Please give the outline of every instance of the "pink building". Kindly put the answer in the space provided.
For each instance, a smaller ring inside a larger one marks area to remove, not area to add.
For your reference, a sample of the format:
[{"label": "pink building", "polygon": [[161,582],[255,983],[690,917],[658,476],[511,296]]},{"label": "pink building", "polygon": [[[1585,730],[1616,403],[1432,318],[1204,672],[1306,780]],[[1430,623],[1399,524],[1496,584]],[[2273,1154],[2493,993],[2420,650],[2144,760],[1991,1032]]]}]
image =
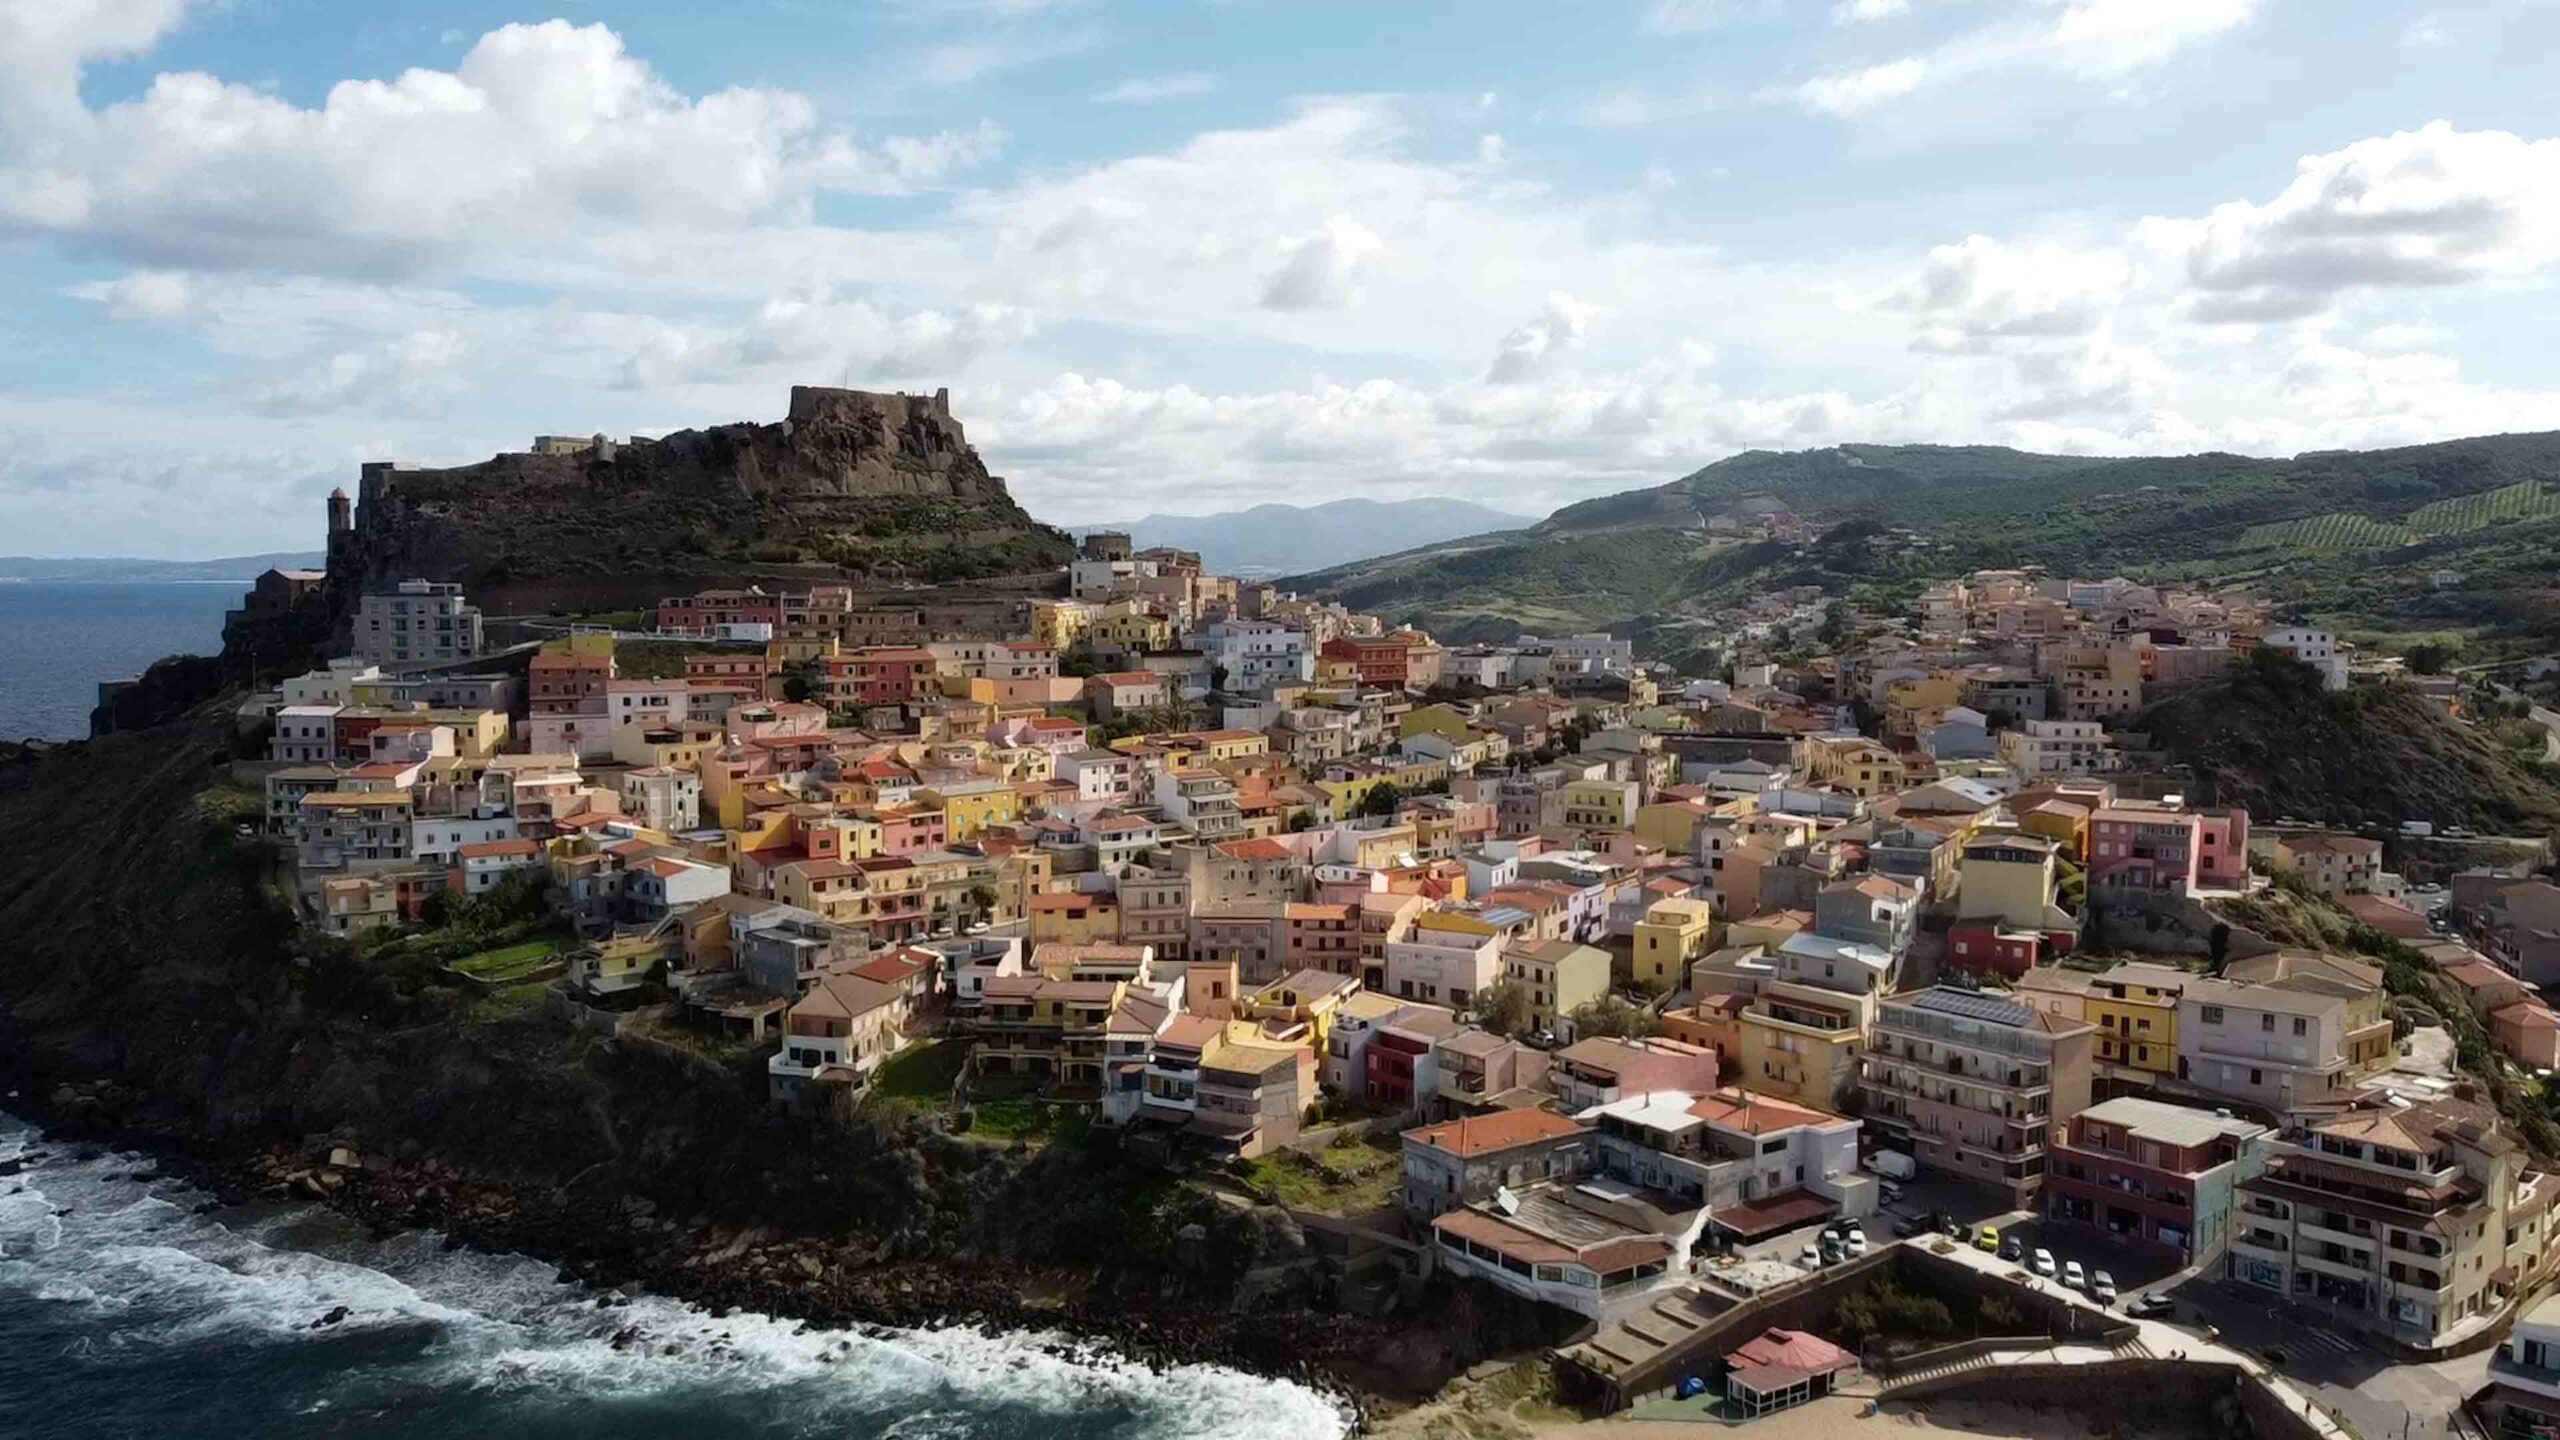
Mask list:
[{"label": "pink building", "polygon": [[2124,803],[2100,808],[2092,815],[2089,844],[2089,872],[2093,888],[2181,895],[2197,888],[2246,888],[2249,812],[2237,807],[2200,811],[2147,803]]}]

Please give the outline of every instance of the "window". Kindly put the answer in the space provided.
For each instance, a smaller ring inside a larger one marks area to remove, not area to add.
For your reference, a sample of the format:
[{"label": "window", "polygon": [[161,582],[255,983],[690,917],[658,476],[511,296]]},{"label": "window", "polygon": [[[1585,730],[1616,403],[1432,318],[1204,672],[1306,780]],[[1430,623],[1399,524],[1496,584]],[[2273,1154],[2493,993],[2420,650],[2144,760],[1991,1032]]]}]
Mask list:
[{"label": "window", "polygon": [[2262,1032],[2272,1032],[2275,1027],[2273,1014],[2261,1014],[2261,1026]]}]

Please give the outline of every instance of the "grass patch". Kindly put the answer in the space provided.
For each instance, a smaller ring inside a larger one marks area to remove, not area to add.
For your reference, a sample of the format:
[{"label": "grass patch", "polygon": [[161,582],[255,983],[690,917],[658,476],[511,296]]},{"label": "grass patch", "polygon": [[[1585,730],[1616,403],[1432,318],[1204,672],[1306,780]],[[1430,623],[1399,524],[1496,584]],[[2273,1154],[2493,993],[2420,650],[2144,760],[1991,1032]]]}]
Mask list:
[{"label": "grass patch", "polygon": [[1384,1142],[1374,1138],[1334,1144],[1314,1153],[1285,1149],[1257,1157],[1244,1165],[1244,1180],[1289,1208],[1346,1216],[1368,1214],[1391,1204],[1401,1181],[1401,1140],[1390,1136]]},{"label": "grass patch", "polygon": [[1029,1141],[1045,1144],[1081,1143],[1090,1127],[1093,1116],[1090,1107],[1048,1103],[1025,1099],[989,1101],[973,1106],[974,1118],[969,1133],[984,1139],[998,1142]]},{"label": "grass patch", "polygon": [[874,1080],[871,1093],[883,1099],[906,1099],[937,1106],[947,1102],[969,1050],[963,1041],[936,1038],[908,1048],[884,1062]]},{"label": "grass patch", "polygon": [[558,940],[538,939],[470,954],[453,963],[453,968],[465,974],[482,979],[497,979],[538,967],[560,953],[566,947]]}]

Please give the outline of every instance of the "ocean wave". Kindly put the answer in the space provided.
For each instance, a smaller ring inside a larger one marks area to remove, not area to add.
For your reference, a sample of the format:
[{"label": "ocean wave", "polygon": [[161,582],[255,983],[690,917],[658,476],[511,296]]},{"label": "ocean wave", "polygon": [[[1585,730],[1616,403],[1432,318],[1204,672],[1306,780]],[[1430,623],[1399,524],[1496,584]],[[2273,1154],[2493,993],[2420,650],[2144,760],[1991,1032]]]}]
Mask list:
[{"label": "ocean wave", "polygon": [[[1056,1336],[950,1328],[827,1330],[760,1314],[718,1316],[661,1296],[616,1297],[557,1283],[551,1268],[522,1257],[445,1249],[440,1237],[419,1232],[376,1241],[313,1206],[198,1214],[205,1197],[182,1184],[143,1178],[136,1157],[51,1155],[13,1182],[25,1187],[0,1202],[0,1293],[54,1302],[82,1315],[77,1332],[108,1353],[164,1355],[166,1364],[245,1351],[306,1361],[314,1377],[295,1401],[301,1413],[456,1407],[507,1426],[599,1407],[680,1409],[733,1416],[736,1436],[824,1432],[921,1440],[994,1435],[1107,1437],[1111,1440],[1339,1440],[1349,1423],[1331,1399],[1308,1387],[1202,1364],[1157,1370]],[[23,1128],[0,1116],[0,1157],[25,1148]]]}]

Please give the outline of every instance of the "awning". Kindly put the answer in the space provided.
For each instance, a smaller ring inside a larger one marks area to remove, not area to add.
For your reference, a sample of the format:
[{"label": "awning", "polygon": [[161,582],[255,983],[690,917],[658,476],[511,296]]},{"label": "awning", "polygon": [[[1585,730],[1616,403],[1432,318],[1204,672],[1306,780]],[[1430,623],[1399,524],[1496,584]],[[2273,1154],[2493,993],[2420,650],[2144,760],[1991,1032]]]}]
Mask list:
[{"label": "awning", "polygon": [[1808,1192],[1799,1191],[1771,1200],[1716,1209],[1709,1217],[1713,1223],[1742,1239],[1750,1240],[1781,1232],[1830,1214],[1834,1208],[1831,1202]]}]

